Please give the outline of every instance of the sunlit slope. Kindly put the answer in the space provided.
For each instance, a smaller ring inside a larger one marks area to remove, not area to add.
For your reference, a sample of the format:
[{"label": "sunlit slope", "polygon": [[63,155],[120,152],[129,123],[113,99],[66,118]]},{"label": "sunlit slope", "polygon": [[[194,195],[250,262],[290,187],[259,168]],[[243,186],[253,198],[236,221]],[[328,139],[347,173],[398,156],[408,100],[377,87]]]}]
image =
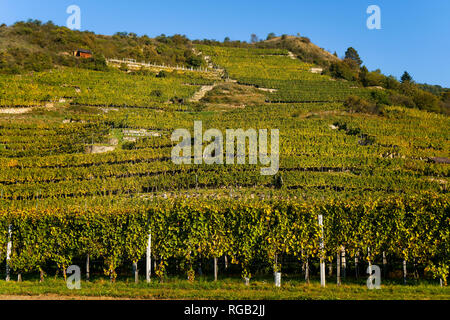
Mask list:
[{"label": "sunlit slope", "polygon": [[[199,46],[197,50],[213,62],[218,70],[225,69],[224,79],[213,79],[201,73],[170,73],[163,77],[147,72],[127,73],[119,70],[104,72],[65,68],[46,72],[15,76],[2,76],[1,106],[11,109],[26,106],[35,106],[24,113],[0,112],[0,187],[4,205],[29,206],[77,203],[106,204],[112,206],[123,201],[139,201],[157,196],[176,197],[188,195],[197,197],[270,198],[279,197],[309,199],[360,199],[427,192],[447,194],[449,164],[435,162],[436,158],[448,159],[450,151],[448,129],[450,122],[447,116],[399,107],[386,107],[382,114],[352,113],[338,101],[350,94],[371,94],[369,89],[355,88],[353,84],[309,72],[312,66],[289,56],[288,51],[267,49],[245,49]],[[172,147],[171,134],[175,129],[185,128],[193,132],[193,121],[202,121],[204,130],[215,127],[223,132],[228,128],[280,129],[280,168],[276,177],[260,175],[261,165],[176,165],[171,160]],[[202,85],[228,83],[229,79],[266,89],[262,91],[270,102],[283,101],[217,111],[205,111],[203,101],[196,103],[187,102]],[[289,103],[293,100],[308,101],[312,103]],[[280,177],[282,186],[274,182]]]},{"label": "sunlit slope", "polygon": [[364,96],[370,95],[371,90],[357,87],[352,83],[345,81],[337,81],[331,77],[311,72],[311,69],[318,66],[303,62],[289,54],[287,50],[265,49],[257,49],[216,47],[200,45],[196,47],[205,55],[209,56],[214,64],[225,69],[228,76],[242,84],[253,85],[261,88],[276,89],[267,93],[267,101],[272,102],[329,102],[342,101],[350,94]]}]

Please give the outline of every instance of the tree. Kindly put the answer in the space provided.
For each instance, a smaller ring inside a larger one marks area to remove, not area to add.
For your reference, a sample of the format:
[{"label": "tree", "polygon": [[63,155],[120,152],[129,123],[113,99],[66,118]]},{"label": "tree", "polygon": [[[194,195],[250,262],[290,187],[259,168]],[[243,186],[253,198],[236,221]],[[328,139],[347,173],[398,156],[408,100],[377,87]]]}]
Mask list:
[{"label": "tree", "polygon": [[252,34],[251,37],[251,43],[255,43],[259,42],[259,40],[256,34]]},{"label": "tree", "polygon": [[276,34],[272,32],[273,33],[269,33],[267,36],[267,40],[270,40],[275,38],[276,36]]},{"label": "tree", "polygon": [[413,96],[413,100],[416,105],[419,109],[424,110],[435,112],[439,112],[441,111],[440,107],[439,100],[437,97],[430,93],[426,92],[422,90],[417,90]]},{"label": "tree", "polygon": [[230,42],[230,38],[229,37],[225,37],[224,41],[225,43]]},{"label": "tree", "polygon": [[383,86],[385,82],[385,77],[381,72],[380,70],[376,70],[373,72],[369,72],[367,68],[363,66],[360,71],[359,75],[359,79],[361,83],[362,83],[364,87],[377,86]]},{"label": "tree", "polygon": [[349,65],[343,62],[339,61],[331,64],[329,69],[329,73],[333,76],[331,77],[344,79],[350,81],[354,81],[357,77],[357,75],[355,71],[351,69]]},{"label": "tree", "polygon": [[192,67],[197,68],[201,66],[203,61],[201,57],[193,55],[191,55],[187,60],[187,64]]},{"label": "tree", "polygon": [[442,101],[450,103],[450,91],[445,91],[447,92],[442,93]]},{"label": "tree", "polygon": [[128,36],[128,32],[117,32],[116,31],[115,36],[122,37],[126,37]]},{"label": "tree", "polygon": [[384,87],[387,89],[398,90],[400,85],[396,78],[394,76],[390,75],[391,76],[385,77],[385,82]]},{"label": "tree", "polygon": [[406,71],[405,71],[402,76],[401,78],[401,82],[404,83],[411,83],[413,80],[410,74]]},{"label": "tree", "polygon": [[362,63],[362,61],[358,53],[353,47],[349,47],[346,52],[345,55],[345,60],[355,61],[358,66],[359,67]]}]

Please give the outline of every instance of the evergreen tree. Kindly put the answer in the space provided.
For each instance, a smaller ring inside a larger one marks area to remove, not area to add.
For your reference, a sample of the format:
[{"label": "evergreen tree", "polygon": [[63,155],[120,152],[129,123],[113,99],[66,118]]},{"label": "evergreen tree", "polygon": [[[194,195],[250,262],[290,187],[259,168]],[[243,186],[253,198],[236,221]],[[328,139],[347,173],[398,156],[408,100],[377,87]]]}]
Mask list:
[{"label": "evergreen tree", "polygon": [[402,76],[401,78],[401,82],[404,83],[406,82],[407,83],[413,82],[411,81],[413,80],[410,74],[406,71],[405,71]]},{"label": "evergreen tree", "polygon": [[351,60],[355,62],[358,66],[359,67],[362,63],[362,61],[358,53],[353,47],[349,47],[346,52],[345,55],[345,59]]},{"label": "evergreen tree", "polygon": [[269,33],[266,39],[269,40],[270,40],[276,37],[275,33],[271,32],[273,33]]}]

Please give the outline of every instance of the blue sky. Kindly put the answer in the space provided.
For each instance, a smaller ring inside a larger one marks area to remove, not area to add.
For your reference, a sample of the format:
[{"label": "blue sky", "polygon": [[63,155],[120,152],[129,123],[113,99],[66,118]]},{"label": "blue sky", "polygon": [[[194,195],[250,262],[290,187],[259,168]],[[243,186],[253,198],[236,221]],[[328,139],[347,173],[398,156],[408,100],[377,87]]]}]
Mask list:
[{"label": "blue sky", "polygon": [[[423,82],[450,87],[450,0],[374,0],[370,1],[362,0],[291,0],[287,1],[243,0],[238,1],[192,0],[185,1],[167,0],[163,1],[141,0],[118,1],[96,0],[27,0],[0,0],[0,23],[12,24],[17,21],[31,18],[46,21],[50,20],[59,25],[65,25],[68,15],[65,10],[69,5],[76,4],[81,8],[82,18],[82,30],[88,30],[103,34],[112,34],[118,31],[134,32],[140,35],[156,36],[161,34],[172,35],[176,33],[183,34],[192,39],[213,39],[222,40],[227,36],[234,40],[248,40],[253,32],[263,39],[271,32],[307,36],[317,45],[342,56],[348,46],[353,46],[358,50],[366,66],[371,70],[378,68],[384,73],[400,77],[404,70],[409,71],[417,82]],[[378,5],[381,9],[382,30],[367,30],[366,23],[368,16],[366,10],[369,5]]]}]

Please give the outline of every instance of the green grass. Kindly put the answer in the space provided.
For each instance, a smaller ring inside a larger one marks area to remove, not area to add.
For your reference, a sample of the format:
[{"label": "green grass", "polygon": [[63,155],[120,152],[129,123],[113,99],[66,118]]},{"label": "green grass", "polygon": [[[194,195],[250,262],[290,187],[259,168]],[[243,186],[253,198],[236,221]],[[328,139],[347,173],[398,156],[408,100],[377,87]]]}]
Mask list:
[{"label": "green grass", "polygon": [[358,283],[352,282],[338,286],[330,278],[326,288],[321,288],[317,281],[313,281],[308,285],[297,278],[283,279],[282,288],[275,288],[271,278],[263,278],[251,281],[248,287],[238,278],[226,278],[214,283],[210,278],[200,277],[193,283],[177,278],[167,278],[163,284],[154,279],[149,285],[145,281],[135,284],[132,279],[123,279],[114,283],[104,279],[99,279],[89,282],[82,281],[82,288],[78,290],[69,290],[62,279],[46,279],[42,284],[37,280],[26,281],[19,283],[14,281],[8,282],[0,281],[0,299],[6,299],[10,296],[22,296],[27,299],[39,296],[48,296],[52,298],[79,299],[91,297],[99,298],[142,299],[167,299],[246,300],[381,300],[450,300],[450,287],[441,288],[437,283],[422,282],[408,285],[402,285],[392,282],[382,284],[382,288],[378,290],[368,290],[363,279]]}]

